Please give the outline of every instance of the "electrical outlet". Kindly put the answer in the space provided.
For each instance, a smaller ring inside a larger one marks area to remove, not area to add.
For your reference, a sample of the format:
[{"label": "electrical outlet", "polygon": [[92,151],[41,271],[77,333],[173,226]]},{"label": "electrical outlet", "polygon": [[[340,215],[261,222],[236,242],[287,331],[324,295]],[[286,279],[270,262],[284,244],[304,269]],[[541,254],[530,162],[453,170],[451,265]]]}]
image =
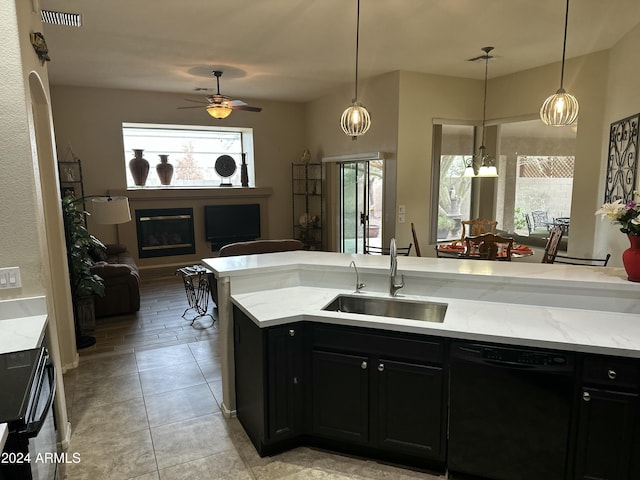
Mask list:
[{"label": "electrical outlet", "polygon": [[20,267],[6,267],[4,268],[0,268],[0,289],[17,288],[21,287]]}]

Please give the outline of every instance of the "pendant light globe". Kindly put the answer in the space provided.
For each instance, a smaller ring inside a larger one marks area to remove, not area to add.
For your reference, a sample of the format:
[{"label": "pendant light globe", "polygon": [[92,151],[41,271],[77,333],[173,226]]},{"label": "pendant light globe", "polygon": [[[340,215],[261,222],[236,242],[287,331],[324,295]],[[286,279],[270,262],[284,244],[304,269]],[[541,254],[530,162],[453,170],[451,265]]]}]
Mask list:
[{"label": "pendant light globe", "polygon": [[548,97],[543,104],[540,110],[540,118],[546,125],[553,126],[567,126],[572,124],[577,120],[579,111],[579,105],[577,99],[572,95],[568,93],[561,87],[556,93]]},{"label": "pendant light globe", "polygon": [[358,136],[365,134],[371,126],[371,122],[369,113],[365,107],[354,98],[351,105],[343,112],[341,119],[341,127],[345,134],[354,138],[354,139]]}]

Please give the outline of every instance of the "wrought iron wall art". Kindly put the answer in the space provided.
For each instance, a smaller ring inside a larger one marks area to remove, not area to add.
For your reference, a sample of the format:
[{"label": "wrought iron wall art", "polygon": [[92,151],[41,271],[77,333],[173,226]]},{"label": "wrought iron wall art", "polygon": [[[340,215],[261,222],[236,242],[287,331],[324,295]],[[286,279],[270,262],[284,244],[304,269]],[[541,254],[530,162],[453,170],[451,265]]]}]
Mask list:
[{"label": "wrought iron wall art", "polygon": [[626,201],[632,200],[636,183],[638,152],[638,133],[640,117],[639,113],[611,124],[608,156],[607,179],[604,202],[609,203],[619,199]]}]

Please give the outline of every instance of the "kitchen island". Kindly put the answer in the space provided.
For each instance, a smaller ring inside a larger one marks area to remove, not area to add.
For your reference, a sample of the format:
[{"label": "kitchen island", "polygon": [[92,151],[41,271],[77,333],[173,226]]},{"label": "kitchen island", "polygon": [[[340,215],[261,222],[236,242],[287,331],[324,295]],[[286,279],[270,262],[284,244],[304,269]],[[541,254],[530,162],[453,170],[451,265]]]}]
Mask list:
[{"label": "kitchen island", "polygon": [[[306,437],[308,441],[368,455],[392,454],[395,461],[429,460],[439,469],[445,468],[446,450],[456,452],[455,428],[450,427],[462,414],[447,410],[449,391],[459,397],[452,404],[464,406],[465,390],[447,387],[467,375],[448,352],[477,348],[487,355],[512,354],[513,347],[527,348],[516,361],[550,367],[570,366],[563,389],[567,393],[558,408],[565,424],[559,443],[566,445],[568,457],[576,458],[576,479],[598,471],[613,455],[596,456],[595,467],[580,453],[606,446],[593,440],[599,424],[591,422],[592,408],[606,416],[627,412],[616,419],[626,428],[623,443],[615,446],[628,457],[638,452],[637,430],[640,345],[640,285],[626,280],[624,269],[406,257],[398,257],[398,273],[404,275],[405,287],[399,291],[398,300],[447,304],[443,323],[323,310],[339,295],[353,295],[356,288],[356,270],[348,265],[355,260],[360,282],[367,283],[357,297],[389,298],[389,257],[312,252],[291,252],[204,260],[217,276],[222,349],[224,406],[227,414],[234,413],[238,393],[238,414],[260,454],[268,454]],[[407,418],[397,413],[403,409],[417,412],[419,405],[430,405],[431,417]],[[507,479],[509,474],[487,473],[461,462],[456,471]],[[547,478],[573,477],[573,461],[561,473],[555,464],[550,472],[540,471]],[[615,460],[636,473],[637,466],[615,455]],[[584,405],[571,406],[577,393],[583,395]],[[332,392],[334,383],[341,392]]]}]

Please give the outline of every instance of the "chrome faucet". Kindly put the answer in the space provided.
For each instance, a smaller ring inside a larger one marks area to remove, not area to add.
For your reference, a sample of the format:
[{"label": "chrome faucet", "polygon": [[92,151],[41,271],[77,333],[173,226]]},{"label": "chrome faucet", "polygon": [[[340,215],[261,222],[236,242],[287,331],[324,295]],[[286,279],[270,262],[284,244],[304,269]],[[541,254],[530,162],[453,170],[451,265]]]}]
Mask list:
[{"label": "chrome faucet", "polygon": [[396,276],[397,278],[397,253],[396,242],[395,238],[392,237],[389,250],[390,252],[390,294],[393,298],[397,295],[397,291],[404,287],[404,277],[405,276],[401,275],[400,283],[397,283]]},{"label": "chrome faucet", "polygon": [[353,266],[355,270],[356,274],[356,288],[355,293],[360,293],[361,289],[365,287],[367,285],[363,282],[361,282],[360,283],[358,270],[356,264],[354,260],[352,260],[349,267]]}]

